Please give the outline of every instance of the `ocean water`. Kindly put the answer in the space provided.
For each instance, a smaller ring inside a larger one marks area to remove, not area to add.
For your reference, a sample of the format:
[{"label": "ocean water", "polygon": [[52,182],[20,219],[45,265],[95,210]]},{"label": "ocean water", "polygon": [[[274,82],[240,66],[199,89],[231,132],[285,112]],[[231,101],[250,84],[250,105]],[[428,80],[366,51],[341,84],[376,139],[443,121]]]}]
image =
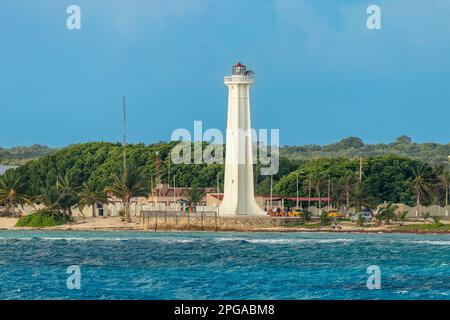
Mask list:
[{"label": "ocean water", "polygon": [[[103,232],[0,231],[0,299],[449,299],[450,289],[450,235],[375,234],[317,233],[203,233]],[[371,290],[367,288],[367,267],[377,265],[381,271],[381,290]],[[67,268],[73,265],[80,266],[80,289],[69,289],[67,285]]]}]

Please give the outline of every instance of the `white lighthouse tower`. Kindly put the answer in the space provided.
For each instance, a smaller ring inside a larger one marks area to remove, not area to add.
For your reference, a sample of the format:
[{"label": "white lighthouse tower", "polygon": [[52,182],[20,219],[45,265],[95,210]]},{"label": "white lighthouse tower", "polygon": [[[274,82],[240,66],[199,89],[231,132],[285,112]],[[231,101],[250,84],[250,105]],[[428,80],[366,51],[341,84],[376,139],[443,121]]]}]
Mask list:
[{"label": "white lighthouse tower", "polygon": [[226,157],[225,168],[224,197],[218,211],[222,215],[263,215],[267,214],[257,205],[254,195],[253,166],[252,139],[251,131],[250,110],[249,94],[250,88],[254,81],[253,72],[247,69],[243,64],[239,63],[233,66],[231,76],[226,76],[224,80],[225,85],[229,88],[228,99],[227,130],[226,139]]}]

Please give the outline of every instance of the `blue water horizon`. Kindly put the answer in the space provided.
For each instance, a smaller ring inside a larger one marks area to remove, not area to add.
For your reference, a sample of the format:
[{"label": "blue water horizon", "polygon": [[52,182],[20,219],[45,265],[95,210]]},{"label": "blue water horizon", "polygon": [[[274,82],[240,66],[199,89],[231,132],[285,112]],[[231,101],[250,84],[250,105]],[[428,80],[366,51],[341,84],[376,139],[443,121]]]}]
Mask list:
[{"label": "blue water horizon", "polygon": [[[304,233],[168,232],[88,232],[66,231],[15,231],[0,231],[0,299],[147,299],[296,299],[402,299],[448,300],[450,292],[450,235],[414,234]],[[367,268],[374,265],[381,269],[381,290],[371,290],[367,288]],[[67,268],[74,265],[79,267],[81,272],[80,289],[69,289],[66,282],[69,276]]]}]

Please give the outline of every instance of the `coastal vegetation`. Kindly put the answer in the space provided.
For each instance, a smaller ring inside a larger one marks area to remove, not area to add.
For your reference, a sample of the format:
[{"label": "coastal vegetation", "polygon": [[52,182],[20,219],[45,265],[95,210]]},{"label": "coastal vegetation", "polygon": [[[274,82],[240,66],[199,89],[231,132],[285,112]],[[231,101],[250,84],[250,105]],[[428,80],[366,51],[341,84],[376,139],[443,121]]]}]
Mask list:
[{"label": "coastal vegetation", "polygon": [[[169,155],[176,142],[147,145],[141,144],[128,145],[126,151],[128,163],[125,171],[123,167],[123,147],[119,144],[100,142],[72,145],[40,158],[29,161],[15,169],[8,170],[0,179],[0,210],[2,215],[20,215],[23,205],[33,203],[45,209],[43,216],[59,217],[63,216],[70,220],[74,208],[92,207],[92,215],[95,216],[95,205],[108,202],[107,195],[120,199],[124,205],[124,219],[130,222],[129,209],[131,198],[148,195],[157,182],[168,183],[181,187],[192,187],[185,201],[195,206],[203,196],[205,187],[223,187],[224,166],[217,164],[173,164]],[[258,163],[255,167],[255,190],[257,194],[268,195],[272,189],[273,195],[312,197],[320,199],[314,204],[323,210],[330,205],[334,208],[368,208],[373,209],[384,203],[403,203],[409,206],[419,205],[415,216],[420,217],[424,213],[420,208],[431,204],[448,205],[448,196],[449,178],[448,167],[444,165],[432,165],[423,161],[402,156],[390,154],[359,159],[353,159],[342,157],[329,157],[306,160],[292,160],[281,156],[279,172],[271,177],[260,175],[262,165]],[[393,220],[400,223],[406,219],[406,214],[392,207],[382,207],[379,218],[383,224],[390,224]],[[324,216],[321,222],[326,225],[328,217]],[[309,213],[305,213],[305,221],[310,219]],[[330,204],[321,199],[332,199]],[[295,202],[286,204],[293,206]]]},{"label": "coastal vegetation", "polygon": [[[294,161],[281,157],[279,172],[273,176],[273,193],[289,196],[296,196],[297,176],[301,196],[309,196],[331,197],[335,206],[369,206],[385,202],[403,203],[414,206],[417,202],[426,205],[436,202],[444,205],[448,200],[448,170],[442,166],[434,167],[420,161],[394,155],[387,155],[370,158],[362,158],[361,180],[359,176],[360,159],[332,158],[324,158],[307,161]],[[102,191],[110,182],[113,175],[120,173],[122,165],[122,148],[120,144],[104,143],[100,142],[74,145],[60,150],[48,156],[29,162],[15,170],[16,174],[20,179],[24,193],[31,196],[39,195],[45,186],[58,184],[67,191],[66,202],[74,202],[72,186],[81,186],[86,183]],[[162,143],[145,146],[141,144],[127,146],[127,157],[136,167],[141,168],[141,174],[153,181],[152,185],[156,185],[157,177],[164,183],[173,183],[174,178],[177,186],[216,187],[218,177],[222,187],[223,182],[224,165],[210,164],[174,164],[169,162],[169,153],[175,143]],[[255,174],[255,186],[257,194],[270,194],[270,176]]]},{"label": "coastal vegetation", "polygon": [[132,198],[141,197],[147,197],[150,192],[150,187],[145,176],[143,175],[142,170],[138,168],[134,165],[128,165],[124,167],[120,174],[112,174],[110,184],[104,188],[104,192],[121,200],[124,207],[124,218],[127,222],[131,222],[130,211],[130,206]]},{"label": "coastal vegetation", "polygon": [[16,224],[16,227],[25,227],[40,228],[51,227],[65,224],[71,221],[71,218],[66,215],[62,214],[56,214],[43,210],[24,216],[20,217]]},{"label": "coastal vegetation", "polygon": [[423,232],[446,231],[446,232],[450,231],[450,224],[436,223],[430,223],[426,224],[411,224],[399,226],[398,226],[391,230],[393,231],[408,232]]},{"label": "coastal vegetation", "polygon": [[[340,157],[349,159],[375,157],[386,155],[395,155],[421,161],[433,165],[439,165],[449,154],[450,144],[426,143],[415,143],[409,136],[399,136],[394,142],[385,144],[367,144],[357,137],[348,137],[338,142],[322,146],[318,145],[290,146],[286,146],[280,147],[280,155],[290,160],[312,160],[320,158],[331,158]],[[33,145],[28,147],[24,146],[9,148],[4,148],[0,147],[0,164],[11,165],[21,165],[31,160],[49,155],[58,151],[60,149],[39,145]]]},{"label": "coastal vegetation", "polygon": [[196,205],[200,203],[205,194],[205,190],[201,188],[200,189],[197,185],[193,185],[191,189],[188,190],[187,199],[186,199],[190,206],[194,208],[196,207]]},{"label": "coastal vegetation", "polygon": [[79,199],[78,207],[82,213],[85,207],[91,207],[92,211],[92,217],[96,217],[95,210],[95,206],[98,204],[103,204],[107,203],[107,198],[106,193],[102,190],[100,185],[95,184],[91,182],[85,182],[82,186],[79,195],[78,193]]},{"label": "coastal vegetation", "polygon": [[31,200],[29,196],[25,194],[25,185],[21,182],[21,178],[17,175],[16,175],[14,171],[10,170],[0,177],[0,205],[3,206],[3,212],[0,212],[7,215],[15,216],[17,213],[16,211],[18,207],[22,207],[26,204],[31,204]]},{"label": "coastal vegetation", "polygon": [[316,145],[294,146],[285,146],[279,150],[281,155],[293,160],[309,160],[326,157],[327,158],[341,157],[349,159],[363,157],[363,158],[384,156],[385,155],[395,155],[421,161],[433,165],[440,165],[442,160],[448,158],[450,145],[448,144],[429,143],[414,143],[411,138],[407,136],[399,136],[394,142],[386,144],[365,144],[359,137],[351,137],[343,139],[339,142],[322,146]]}]

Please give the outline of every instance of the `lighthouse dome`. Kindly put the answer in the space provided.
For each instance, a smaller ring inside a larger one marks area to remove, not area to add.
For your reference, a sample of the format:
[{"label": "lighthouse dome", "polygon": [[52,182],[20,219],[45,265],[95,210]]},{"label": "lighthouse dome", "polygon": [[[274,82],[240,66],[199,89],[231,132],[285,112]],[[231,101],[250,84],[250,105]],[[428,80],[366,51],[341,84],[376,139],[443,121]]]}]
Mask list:
[{"label": "lighthouse dome", "polygon": [[246,73],[246,66],[238,62],[237,64],[232,67],[232,75],[245,75]]}]

